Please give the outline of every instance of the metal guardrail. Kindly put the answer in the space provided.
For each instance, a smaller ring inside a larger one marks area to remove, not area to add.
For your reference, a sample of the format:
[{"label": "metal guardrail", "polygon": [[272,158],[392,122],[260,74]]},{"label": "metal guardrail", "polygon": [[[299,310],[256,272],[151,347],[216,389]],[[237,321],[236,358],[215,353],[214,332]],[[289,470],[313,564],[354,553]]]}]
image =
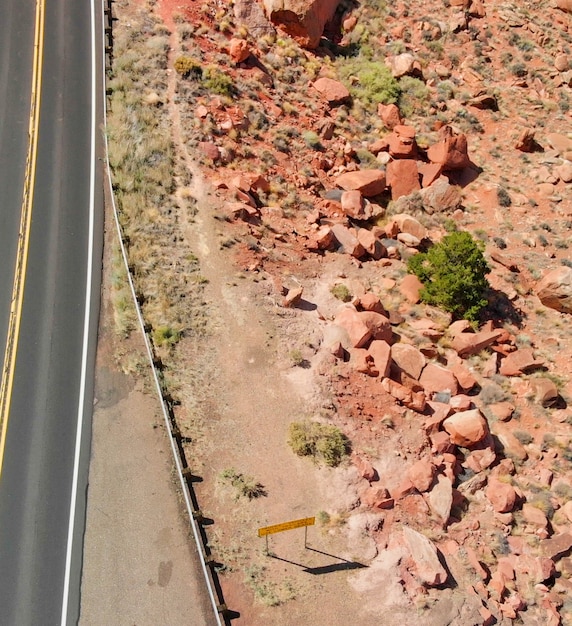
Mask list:
[{"label": "metal guardrail", "polygon": [[[192,483],[197,477],[192,474],[183,446],[183,439],[173,409],[173,400],[161,382],[159,371],[161,364],[160,360],[156,355],[142,313],[130,268],[122,228],[120,222],[113,188],[111,168],[109,162],[107,132],[107,100],[104,106],[104,120],[105,162],[112,208],[123,260],[140,328],[144,341],[156,389],[160,402],[165,426],[170,435],[170,445],[198,553],[200,557],[201,565],[217,626],[228,625],[237,614],[227,608],[215,568],[217,564],[210,550],[204,524],[207,520],[200,509]],[[106,79],[113,74],[113,24],[115,20],[112,8],[113,0],[103,0],[102,29],[104,40],[104,68],[103,87],[106,94]]]}]

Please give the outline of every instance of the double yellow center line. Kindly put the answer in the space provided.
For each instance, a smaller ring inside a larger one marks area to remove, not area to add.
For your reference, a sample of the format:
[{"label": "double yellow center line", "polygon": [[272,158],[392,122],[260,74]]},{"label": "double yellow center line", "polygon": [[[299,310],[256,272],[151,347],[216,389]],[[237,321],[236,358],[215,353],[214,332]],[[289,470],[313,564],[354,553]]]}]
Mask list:
[{"label": "double yellow center line", "polygon": [[36,0],[35,13],[35,25],[31,101],[28,134],[28,149],[25,174],[21,216],[18,239],[15,273],[12,294],[5,352],[0,384],[0,477],[2,469],[14,377],[21,318],[29,245],[36,170],[41,91],[44,41],[45,0]]}]

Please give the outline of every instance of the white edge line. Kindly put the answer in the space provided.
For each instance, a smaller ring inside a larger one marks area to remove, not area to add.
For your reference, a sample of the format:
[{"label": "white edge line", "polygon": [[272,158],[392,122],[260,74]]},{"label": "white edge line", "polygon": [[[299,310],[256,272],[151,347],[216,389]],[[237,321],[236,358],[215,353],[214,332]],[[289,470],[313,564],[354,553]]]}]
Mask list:
[{"label": "white edge line", "polygon": [[[170,421],[163,397],[161,385],[154,365],[152,349],[145,328],[145,324],[136,294],[135,288],[129,266],[126,248],[124,244],[112,182],[111,167],[109,163],[107,128],[107,108],[104,100],[103,116],[104,122],[105,161],[109,189],[113,210],[114,219],[123,261],[125,267],[129,285],[141,332],[145,345],[157,393],[159,400],[170,445],[187,511],[190,521],[196,546],[200,559],[203,574],[217,625],[224,626],[220,613],[205,559],[202,542],[199,534],[198,525],[193,515],[193,509],[187,485],[182,473],[182,468],[178,452],[171,432]],[[106,94],[105,69],[105,51],[103,57],[103,93]],[[102,26],[103,24],[104,16],[102,11]]]},{"label": "white edge line", "polygon": [[70,510],[65,568],[61,626],[66,626],[68,617],[68,609],[71,568],[77,499],[81,443],[83,426],[87,368],[88,348],[90,324],[92,284],[93,275],[94,233],[95,176],[96,107],[96,76],[95,19],[94,0],[90,4],[91,36],[92,45],[91,60],[91,90],[92,104],[91,127],[91,155],[89,201],[89,231],[86,288],[82,355],[75,449]]}]

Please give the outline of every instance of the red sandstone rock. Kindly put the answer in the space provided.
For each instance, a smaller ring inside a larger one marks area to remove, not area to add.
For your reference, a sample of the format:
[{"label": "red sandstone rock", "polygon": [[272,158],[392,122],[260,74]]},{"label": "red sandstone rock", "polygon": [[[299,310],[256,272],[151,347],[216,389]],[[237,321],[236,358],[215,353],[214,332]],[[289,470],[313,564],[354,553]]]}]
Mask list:
[{"label": "red sandstone rock", "polygon": [[458,391],[458,385],[457,380],[453,374],[446,368],[435,363],[428,363],[423,370],[419,378],[419,382],[424,388],[426,393],[435,393],[448,390],[452,395],[456,395]]},{"label": "red sandstone rock", "polygon": [[349,229],[341,224],[334,224],[331,228],[332,233],[344,252],[345,253],[356,258],[362,258],[365,254],[365,250],[354,233]]},{"label": "red sandstone rock", "polygon": [[430,490],[436,474],[436,466],[428,459],[421,459],[415,463],[407,470],[407,476],[417,490],[422,493]]},{"label": "red sandstone rock", "polygon": [[394,104],[385,105],[380,103],[378,106],[377,112],[384,124],[388,129],[392,129],[399,125],[402,123],[400,115],[399,108]]},{"label": "red sandstone rock", "polygon": [[542,303],[548,307],[564,313],[572,313],[572,268],[563,266],[548,272],[539,282],[536,287],[536,293]]},{"label": "red sandstone rock", "polygon": [[399,285],[399,290],[409,303],[414,304],[418,303],[420,300],[419,292],[424,287],[420,280],[414,274],[407,274],[401,281]]},{"label": "red sandstone rock", "polygon": [[502,422],[506,422],[510,420],[515,410],[515,406],[511,403],[506,401],[498,402],[499,403],[490,404],[488,408],[496,419]]},{"label": "red sandstone rock", "polygon": [[448,578],[448,574],[439,561],[438,550],[428,538],[414,530],[408,527],[403,527],[403,536],[412,558],[415,564],[415,569],[418,577],[424,586],[438,586],[446,583]]},{"label": "red sandstone rock", "polygon": [[322,226],[319,230],[314,233],[309,240],[307,245],[310,250],[324,250],[333,249],[335,246],[337,241],[332,229],[328,226]]},{"label": "red sandstone rock", "polygon": [[535,358],[532,349],[526,348],[521,348],[509,354],[501,361],[500,370],[499,369],[501,375],[510,376],[518,376],[543,366],[544,362],[541,360]]},{"label": "red sandstone rock", "polygon": [[540,509],[529,503],[524,503],[522,507],[522,513],[525,521],[530,524],[546,529],[548,525],[548,520],[545,514]]},{"label": "red sandstone rock", "polygon": [[261,0],[266,16],[274,25],[283,30],[303,47],[310,49],[317,48],[327,23],[332,19],[341,0],[309,0],[302,2],[298,0]]},{"label": "red sandstone rock", "polygon": [[470,371],[464,364],[460,363],[455,363],[449,368],[457,380],[461,388],[465,391],[470,391],[478,382],[474,375]]},{"label": "red sandstone rock", "polygon": [[232,38],[229,43],[229,54],[234,63],[238,64],[246,60],[250,56],[251,52],[250,47],[247,41],[240,39]]},{"label": "red sandstone rock", "polygon": [[410,215],[404,213],[392,215],[392,219],[396,222],[400,232],[410,234],[420,240],[424,239],[427,235],[427,229],[416,219]]},{"label": "red sandstone rock", "polygon": [[350,98],[350,94],[347,88],[341,82],[325,77],[320,77],[312,85],[325,100],[332,106],[338,105],[348,101]]},{"label": "red sandstone rock", "polygon": [[387,184],[391,189],[392,200],[395,200],[403,196],[406,196],[420,189],[419,176],[416,162],[412,160],[401,159],[392,161],[387,165]]},{"label": "red sandstone rock", "polygon": [[499,330],[493,330],[495,331],[472,333],[465,332],[455,335],[452,346],[459,356],[466,357],[477,353],[496,342],[499,336]]},{"label": "red sandstone rock", "polygon": [[386,341],[380,340],[375,340],[371,342],[368,350],[371,356],[373,357],[375,365],[378,370],[381,377],[384,378],[388,376],[390,370],[391,356],[391,347]]},{"label": "red sandstone rock", "polygon": [[489,432],[487,421],[480,413],[478,409],[456,413],[444,420],[443,427],[450,436],[452,443],[464,447],[471,447],[483,440]]},{"label": "red sandstone rock", "polygon": [[357,469],[360,476],[365,479],[370,483],[378,479],[377,472],[369,460],[362,456],[356,455],[353,458],[353,462]]},{"label": "red sandstone rock", "polygon": [[352,367],[357,371],[373,377],[376,377],[380,374],[376,367],[373,359],[366,349],[362,348],[355,348],[350,351],[350,359]]},{"label": "red sandstone rock", "polygon": [[283,306],[287,308],[294,307],[301,299],[303,292],[303,287],[297,287],[299,288],[290,289],[286,295],[283,300]]},{"label": "red sandstone rock", "polygon": [[510,484],[501,482],[495,479],[490,479],[486,491],[486,496],[495,511],[501,513],[509,512],[513,510],[517,500],[517,495],[515,490]]},{"label": "red sandstone rock", "polygon": [[428,497],[428,501],[432,512],[438,517],[442,524],[446,524],[449,518],[453,500],[453,496],[452,481],[454,478],[447,477],[439,473],[435,486],[431,490]]},{"label": "red sandstone rock", "polygon": [[398,125],[393,128],[393,131],[388,140],[388,149],[391,156],[395,159],[413,159],[417,158],[417,145],[415,139],[415,130],[412,126],[402,125]]},{"label": "red sandstone rock", "polygon": [[391,349],[391,355],[392,359],[398,368],[416,380],[418,380],[421,373],[426,364],[426,360],[419,350],[412,345],[400,343],[395,343]]},{"label": "red sandstone rock", "polygon": [[418,171],[422,178],[421,184],[423,188],[426,188],[433,184],[442,174],[443,167],[441,164],[431,163],[418,163]]},{"label": "red sandstone rock", "polygon": [[427,152],[427,157],[432,163],[436,163],[442,166],[444,170],[462,169],[470,165],[470,161],[467,150],[467,137],[463,134],[455,135],[449,126],[444,126],[440,132],[442,137],[440,141],[429,148]]},{"label": "red sandstone rock", "polygon": [[360,317],[360,315],[353,306],[346,306],[340,310],[334,320],[334,324],[341,327],[346,330],[352,347],[357,348],[363,347],[368,343],[372,336],[372,332],[366,324],[366,320]]},{"label": "red sandstone rock", "polygon": [[444,212],[453,212],[461,206],[462,202],[462,194],[460,189],[456,185],[452,185],[445,176],[440,176],[436,181],[429,186],[422,189],[420,193],[423,199],[424,210],[429,214]]},{"label": "red sandstone rock", "polygon": [[549,407],[555,405],[559,400],[559,394],[558,389],[553,381],[547,378],[541,377],[530,379],[530,385],[535,395],[535,399],[544,407]]},{"label": "red sandstone rock", "polygon": [[572,550],[572,534],[567,531],[548,539],[546,539],[540,542],[540,550],[543,556],[547,557],[553,560],[557,560]]},{"label": "red sandstone rock", "polygon": [[363,196],[368,197],[375,196],[383,192],[386,187],[386,178],[384,170],[374,169],[369,170],[360,170],[344,173],[338,176],[335,181],[336,185],[347,191],[352,190],[357,190],[361,192]]},{"label": "red sandstone rock", "polygon": [[374,260],[379,260],[387,255],[387,251],[381,242],[373,233],[373,232],[364,228],[359,228],[357,231],[357,238],[367,254]]},{"label": "red sandstone rock", "polygon": [[360,190],[351,190],[349,191],[343,191],[341,198],[341,207],[345,215],[355,219],[365,219],[364,206],[364,200]]},{"label": "red sandstone rock", "polygon": [[359,298],[359,307],[364,310],[368,311],[372,311],[378,313],[387,317],[387,312],[384,307],[379,297],[373,293],[369,292]]},{"label": "red sandstone rock", "polygon": [[357,314],[370,331],[372,339],[377,340],[382,340],[391,343],[393,332],[388,318],[381,314],[374,311],[362,311]]}]

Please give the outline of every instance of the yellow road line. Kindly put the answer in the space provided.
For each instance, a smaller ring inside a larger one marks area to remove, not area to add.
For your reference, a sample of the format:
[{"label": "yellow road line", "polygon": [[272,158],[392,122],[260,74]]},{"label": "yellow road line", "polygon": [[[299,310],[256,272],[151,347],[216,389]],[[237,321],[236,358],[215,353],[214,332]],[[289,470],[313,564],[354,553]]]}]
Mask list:
[{"label": "yellow road line", "polygon": [[20,224],[15,271],[5,352],[0,385],[0,476],[1,476],[14,376],[21,318],[26,270],[27,265],[36,170],[42,75],[44,38],[45,8],[45,0],[36,0],[32,84],[30,113],[28,135],[28,147]]}]

